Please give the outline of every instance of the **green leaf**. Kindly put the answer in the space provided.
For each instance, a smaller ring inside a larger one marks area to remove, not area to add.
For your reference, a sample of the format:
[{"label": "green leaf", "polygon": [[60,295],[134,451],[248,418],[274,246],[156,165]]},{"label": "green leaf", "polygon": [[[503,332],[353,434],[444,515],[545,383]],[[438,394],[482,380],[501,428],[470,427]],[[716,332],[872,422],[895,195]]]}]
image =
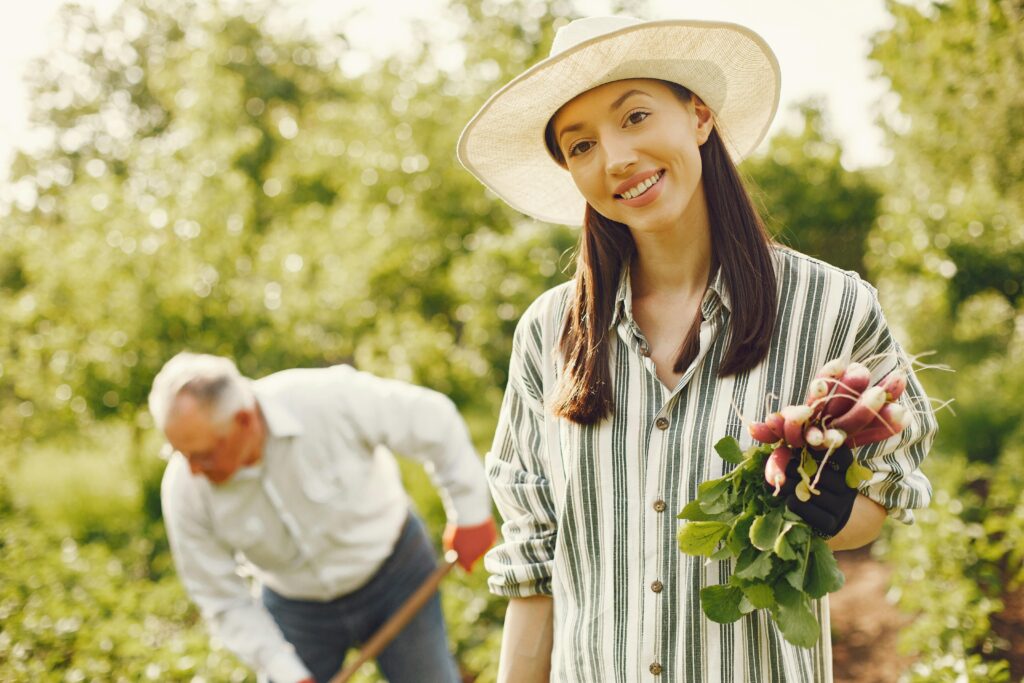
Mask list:
[{"label": "green leaf", "polygon": [[735,554],[726,542],[709,556],[709,560],[722,561],[734,557]]},{"label": "green leaf", "polygon": [[873,475],[871,470],[854,461],[847,470],[845,476],[845,481],[847,486],[853,489],[858,488],[859,484],[868,481]]},{"label": "green leaf", "polygon": [[792,560],[797,559],[798,555],[793,549],[787,539],[787,534],[792,530],[795,525],[790,521],[784,522],[782,530],[775,542],[773,546],[773,552],[783,560]]},{"label": "green leaf", "polygon": [[745,594],[737,587],[729,585],[715,585],[703,588],[700,592],[701,606],[706,616],[711,620],[717,623],[731,623],[737,621],[742,615],[739,605]]},{"label": "green leaf", "polygon": [[781,513],[777,511],[773,511],[765,515],[760,515],[754,521],[750,529],[749,535],[751,543],[760,550],[768,550],[772,548],[781,531],[783,519]]},{"label": "green leaf", "polygon": [[750,547],[749,532],[751,526],[754,520],[754,514],[751,512],[745,512],[734,522],[726,542],[735,555],[739,555],[744,550]]},{"label": "green leaf", "polygon": [[714,502],[727,493],[730,487],[730,481],[725,478],[719,478],[706,481],[702,483],[698,486],[698,499],[703,506]]},{"label": "green leaf", "polygon": [[826,594],[837,590],[843,586],[845,578],[840,570],[833,554],[824,541],[819,538],[812,538],[810,545],[810,554],[804,584],[804,590],[814,599],[820,598]]},{"label": "green leaf", "polygon": [[770,585],[763,583],[754,583],[742,587],[743,594],[756,609],[774,608],[777,603],[772,589]]},{"label": "green leaf", "polygon": [[740,578],[750,580],[766,578],[771,573],[772,565],[772,552],[758,552],[751,548],[738,558],[734,575]]},{"label": "green leaf", "polygon": [[689,502],[677,516],[677,519],[692,521],[709,521],[713,519],[713,516],[706,513],[701,509],[699,499],[695,499]]},{"label": "green leaf", "polygon": [[738,465],[744,461],[744,455],[735,439],[730,436],[726,436],[717,442],[714,447],[717,452],[722,459],[734,465]]},{"label": "green leaf", "polygon": [[797,554],[796,563],[791,570],[786,573],[785,578],[786,582],[794,589],[801,591],[803,590],[807,566],[809,559],[810,551],[810,547],[809,543],[804,542],[801,546]]},{"label": "green leaf", "polygon": [[678,542],[681,551],[687,554],[705,556],[711,554],[719,542],[729,531],[730,525],[724,522],[710,521],[689,521],[682,526],[678,534]]},{"label": "green leaf", "polygon": [[735,509],[736,495],[734,492],[730,491],[709,503],[701,501],[700,505],[703,511],[709,515],[718,515]]},{"label": "green leaf", "polygon": [[776,606],[772,611],[773,616],[783,636],[788,642],[801,647],[810,648],[816,644],[820,636],[820,626],[811,610],[807,597],[784,582],[776,585],[775,590]]}]

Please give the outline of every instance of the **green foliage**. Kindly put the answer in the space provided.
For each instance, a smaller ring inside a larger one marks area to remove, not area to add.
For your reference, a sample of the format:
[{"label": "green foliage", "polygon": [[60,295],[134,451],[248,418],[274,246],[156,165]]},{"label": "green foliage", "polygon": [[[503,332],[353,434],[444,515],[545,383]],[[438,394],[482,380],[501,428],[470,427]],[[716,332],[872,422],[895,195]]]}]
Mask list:
[{"label": "green foliage", "polygon": [[24,509],[0,516],[0,546],[4,558],[0,571],[0,679],[26,681],[96,680],[125,682],[142,680],[193,681],[198,677],[219,681],[243,681],[256,680],[229,653],[211,643],[174,573],[155,571],[153,541],[141,535],[119,549],[100,541],[81,543],[42,524]]},{"label": "green foliage", "polygon": [[899,97],[899,113],[889,118],[887,130],[895,161],[885,171],[885,193],[877,226],[869,238],[867,261],[892,319],[903,324],[915,348],[936,350],[940,361],[956,369],[956,374],[929,373],[923,378],[931,395],[955,399],[956,414],[939,414],[944,448],[992,463],[1021,436],[1024,419],[1024,308],[1021,297],[1024,285],[1024,95],[1019,85],[1024,68],[1024,34],[1019,29],[1024,17],[1019,3],[1002,0],[952,0],[923,6],[888,3],[895,25],[876,36],[872,54]]},{"label": "green foliage", "polygon": [[845,581],[831,551],[821,538],[814,537],[806,522],[785,507],[784,500],[773,495],[764,480],[765,464],[773,449],[772,445],[753,446],[743,454],[734,439],[726,437],[714,445],[721,458],[737,466],[722,478],[707,481],[698,486],[698,496],[679,513],[678,518],[685,520],[679,531],[678,541],[681,552],[717,560],[735,558],[733,571],[725,584],[708,586],[701,590],[701,606],[707,618],[720,623],[731,623],[756,609],[768,609],[786,640],[798,646],[813,647],[820,635],[820,628],[810,602],[839,589]]},{"label": "green foliage", "polygon": [[39,128],[53,132],[52,145],[16,159],[11,176],[21,200],[6,208],[0,250],[0,310],[11,327],[10,342],[0,347],[0,421],[9,435],[36,437],[106,417],[136,418],[156,369],[182,347],[234,356],[244,372],[256,376],[286,367],[350,361],[372,371],[418,382],[447,393],[468,410],[496,414],[515,321],[535,295],[564,279],[564,254],[575,240],[571,230],[528,222],[486,195],[481,185],[459,167],[452,152],[462,125],[499,82],[539,57],[559,16],[572,11],[567,3],[453,3],[437,21],[449,26],[466,55],[466,68],[438,63],[438,32],[424,26],[417,45],[354,76],[337,66],[350,50],[344,36],[314,39],[297,30],[271,32],[257,19],[270,3],[235,14],[213,2],[127,0],[107,21],[75,6],[63,10],[64,47],[36,66],[33,116]]},{"label": "green foliage", "polygon": [[[895,529],[879,549],[893,566],[893,594],[902,608],[917,615],[900,637],[902,648],[920,656],[920,672],[956,670],[976,667],[978,655],[983,655],[989,666],[996,666],[1007,653],[1008,644],[992,628],[991,617],[1004,609],[1001,596],[1024,586],[1024,505],[1020,495],[1024,481],[1024,470],[1018,453],[995,465],[968,461],[965,457],[946,457],[925,464],[936,491],[932,506],[917,513],[917,524]],[[954,680],[936,673],[934,679],[916,678],[911,680]],[[969,680],[989,680],[980,676]]]},{"label": "green foliage", "polygon": [[754,194],[762,202],[768,228],[777,238],[798,250],[843,268],[866,274],[863,259],[866,238],[877,215],[881,192],[867,171],[847,171],[841,164],[842,147],[827,129],[823,104],[810,99],[799,106],[803,128],[794,132],[783,131],[772,137],[765,152],[745,161],[741,167],[758,190]]}]

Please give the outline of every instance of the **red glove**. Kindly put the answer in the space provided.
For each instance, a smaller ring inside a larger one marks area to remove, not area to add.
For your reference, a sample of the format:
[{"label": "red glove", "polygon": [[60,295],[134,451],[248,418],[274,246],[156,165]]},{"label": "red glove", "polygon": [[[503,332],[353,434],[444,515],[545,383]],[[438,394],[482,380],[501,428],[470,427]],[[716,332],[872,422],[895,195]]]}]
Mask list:
[{"label": "red glove", "polygon": [[443,536],[443,546],[445,550],[454,550],[458,555],[458,562],[466,572],[471,572],[473,564],[492,546],[497,537],[496,526],[493,519],[488,518],[484,523],[472,526],[454,526],[450,524],[446,526]]}]

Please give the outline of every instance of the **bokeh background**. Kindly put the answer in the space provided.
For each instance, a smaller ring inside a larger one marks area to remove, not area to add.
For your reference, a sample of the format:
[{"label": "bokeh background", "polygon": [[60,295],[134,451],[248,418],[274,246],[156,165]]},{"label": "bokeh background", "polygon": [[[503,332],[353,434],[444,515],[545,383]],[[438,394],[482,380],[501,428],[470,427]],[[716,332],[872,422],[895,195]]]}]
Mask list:
[{"label": "bokeh background", "polygon": [[[482,453],[493,435],[515,322],[535,296],[572,275],[574,230],[524,219],[490,195],[456,164],[453,147],[463,124],[495,88],[546,54],[554,29],[593,7],[569,0],[452,0],[404,21],[395,49],[367,51],[357,8],[328,27],[292,20],[270,1],[116,0],[104,10],[68,5],[53,21],[58,39],[25,70],[30,124],[0,184],[0,681],[250,681],[254,676],[207,635],[171,567],[159,511],[160,441],[144,408],[149,385],[160,364],[183,348],[232,356],[254,378],[287,367],[346,363],[444,391],[459,404]],[[743,170],[776,238],[862,275],[878,287],[890,324],[908,350],[954,371],[924,370],[921,378],[941,409],[941,434],[926,465],[936,499],[913,527],[890,527],[868,556],[886,582],[857,607],[904,613],[899,636],[858,657],[870,660],[898,651],[900,665],[858,679],[854,659],[836,681],[1019,681],[1024,675],[1024,151],[1024,4],[1018,0],[950,0],[932,3],[887,1],[869,44],[874,91],[855,92],[880,130],[878,154],[851,153],[835,134],[825,99],[802,99]],[[489,596],[480,570],[447,579],[443,597],[452,642],[467,680],[494,680],[504,602]],[[437,536],[444,520],[440,504],[418,464],[402,462],[408,489]],[[619,1],[604,9],[653,18],[683,14],[642,0]],[[816,2],[794,20],[793,40],[813,34]],[[839,629],[834,634],[838,658],[858,644]],[[369,665],[360,680],[379,680]]]}]

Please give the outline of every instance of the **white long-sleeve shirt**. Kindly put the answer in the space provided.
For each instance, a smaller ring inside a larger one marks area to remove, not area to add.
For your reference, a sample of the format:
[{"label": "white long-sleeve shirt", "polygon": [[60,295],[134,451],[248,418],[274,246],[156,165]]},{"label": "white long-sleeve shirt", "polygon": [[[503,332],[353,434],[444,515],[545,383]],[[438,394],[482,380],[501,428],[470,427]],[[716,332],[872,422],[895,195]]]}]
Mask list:
[{"label": "white long-sleeve shirt", "polygon": [[282,682],[297,681],[310,675],[269,614],[252,596],[240,570],[245,564],[264,585],[291,599],[328,600],[349,593],[367,583],[391,552],[408,513],[408,501],[391,451],[423,461],[440,491],[450,524],[479,525],[490,517],[490,500],[482,466],[454,404],[441,393],[379,377],[343,365],[328,368],[286,370],[252,382],[268,431],[261,463],[238,471],[227,483],[216,485],[190,471],[185,457],[176,452],[171,455],[161,486],[164,519],[178,574],[213,632],[247,664]]}]

